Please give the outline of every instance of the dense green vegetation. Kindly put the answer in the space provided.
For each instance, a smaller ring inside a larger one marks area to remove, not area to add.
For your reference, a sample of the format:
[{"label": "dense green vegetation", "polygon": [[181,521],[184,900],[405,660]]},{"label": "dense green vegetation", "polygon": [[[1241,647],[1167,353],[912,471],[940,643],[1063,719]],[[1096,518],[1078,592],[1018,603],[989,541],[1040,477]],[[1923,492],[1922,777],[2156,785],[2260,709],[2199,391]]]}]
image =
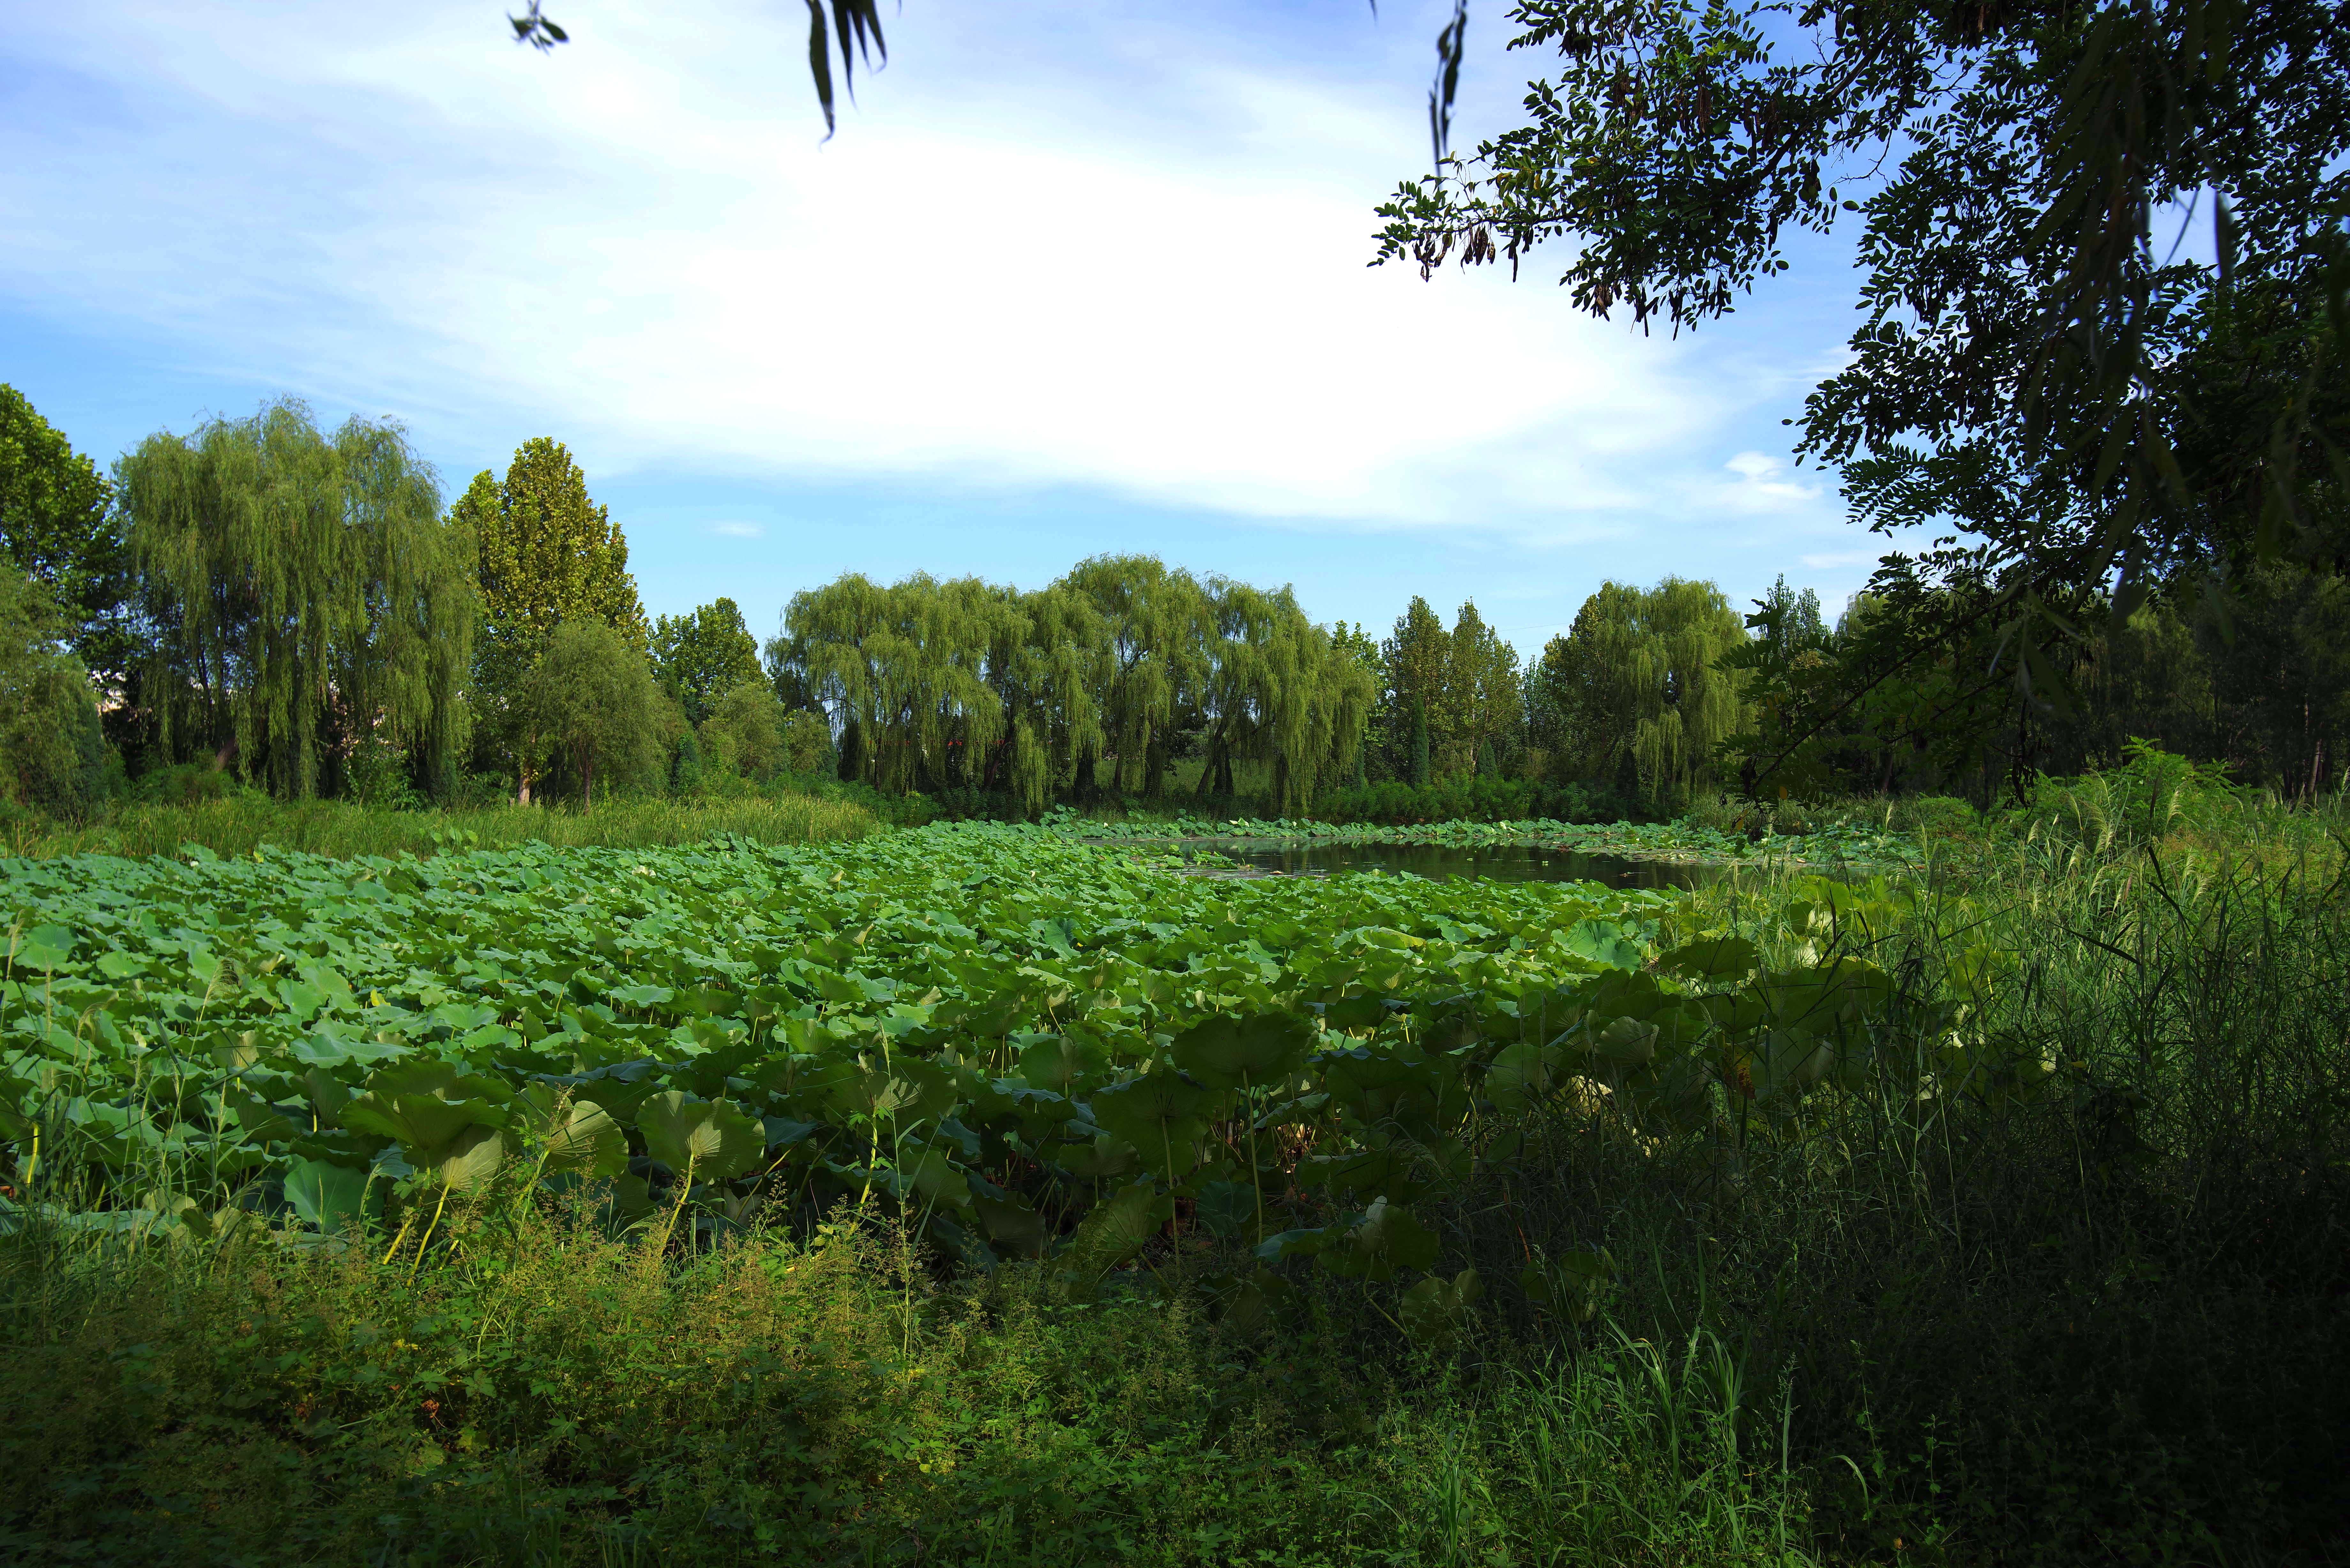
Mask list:
[{"label": "dense green vegetation", "polygon": [[1950,1562],[2321,1554],[2350,1503],[2325,1441],[2350,1415],[2340,1228],[2346,941],[2330,838],[2154,755],[2132,775],[2071,784],[2001,825],[1945,815],[1932,868],[1899,881],[1823,882],[1763,864],[1693,894],[1385,877],[1202,882],[1152,846],[1077,842],[1102,824],[940,826],[831,846],[469,849],[430,857],[75,858],[7,864],[7,1345],[25,1387],[6,1432],[9,1548],[34,1560],[737,1561],[1779,1561],[1918,1554]]},{"label": "dense green vegetation", "polygon": [[[649,619],[620,526],[551,437],[448,498],[389,423],[321,431],[297,403],[147,439],[103,475],[10,388],[0,397],[0,1552],[47,1563],[2327,1563],[2350,1551],[2350,1051],[2344,473],[2343,29],[2324,5],[1809,6],[1766,26],[1748,12],[1527,0],[1513,15],[1565,63],[1522,127],[1398,197],[1388,254],[1485,263],[1571,234],[1575,303],[1690,326],[1784,263],[1780,231],[1862,213],[1865,324],[1801,425],[1863,519],[1959,531],[1880,572],[1835,621],[1783,580],[1745,617],[1711,583],[1603,584],[1537,657],[1412,596],[1387,634],[1314,621],[1294,593],[1101,555],[1041,588],[852,575],[794,597],[764,651],[732,599]],[[1210,879],[1200,864],[1227,840],[1604,852],[1710,867],[1690,891],[1396,877]],[[2157,254],[2155,211],[2210,193],[2217,265]],[[1835,170],[1900,146],[1900,165],[1848,201]],[[1462,35],[1457,12],[1431,115],[1440,141]],[[843,63],[879,14],[838,3]]]}]

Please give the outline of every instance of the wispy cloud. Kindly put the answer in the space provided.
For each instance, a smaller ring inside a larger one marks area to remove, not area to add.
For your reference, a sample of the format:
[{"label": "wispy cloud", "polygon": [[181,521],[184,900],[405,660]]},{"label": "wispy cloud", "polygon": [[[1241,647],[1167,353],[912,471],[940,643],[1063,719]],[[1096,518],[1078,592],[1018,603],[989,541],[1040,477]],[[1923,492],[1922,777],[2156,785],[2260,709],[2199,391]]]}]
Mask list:
[{"label": "wispy cloud", "polygon": [[1739,477],[1727,490],[1728,498],[1742,510],[1749,512],[1783,512],[1801,507],[1819,498],[1823,488],[1815,483],[1804,483],[1789,477],[1793,471],[1786,460],[1757,451],[1746,451],[1734,455],[1722,466]]},{"label": "wispy cloud", "polygon": [[766,532],[764,526],[753,523],[738,521],[723,521],[707,524],[706,531],[712,535],[730,538],[754,539],[764,537]]},{"label": "wispy cloud", "polygon": [[1098,483],[1151,502],[1313,524],[1558,527],[1661,504],[1657,460],[1736,408],[1742,390],[1684,374],[1680,351],[1564,309],[1553,292],[1486,273],[1423,283],[1406,268],[1367,269],[1370,200],[1423,157],[1412,117],[1379,98],[1216,57],[1205,23],[1155,72],[1157,88],[1206,94],[1230,133],[1197,150],[1124,114],[1096,136],[1071,134],[1066,103],[1035,121],[970,83],[920,83],[817,147],[781,14],[731,8],[716,18],[647,3],[606,7],[588,46],[544,59],[490,42],[475,0],[421,5],[396,29],[332,19],[290,30],[273,6],[130,0],[108,32],[66,16],[35,46],[138,110],[49,142],[0,186],[28,239],[7,267],[13,287],[120,315],[360,406],[390,406],[445,428],[560,428],[607,470],[652,464],[816,475],[920,474],[981,486]]}]

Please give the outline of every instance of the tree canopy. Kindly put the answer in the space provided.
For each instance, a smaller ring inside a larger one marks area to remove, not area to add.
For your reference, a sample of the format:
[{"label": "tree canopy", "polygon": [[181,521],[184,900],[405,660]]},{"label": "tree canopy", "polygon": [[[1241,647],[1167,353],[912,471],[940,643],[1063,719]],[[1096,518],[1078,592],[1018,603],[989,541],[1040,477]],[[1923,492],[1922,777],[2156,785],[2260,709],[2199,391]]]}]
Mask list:
[{"label": "tree canopy", "polygon": [[111,683],[120,683],[130,663],[133,640],[126,614],[130,589],[130,556],[113,514],[111,488],[89,458],[80,453],[14,388],[0,383],[0,570],[7,562],[44,585],[64,619],[67,638],[87,667]]},{"label": "tree canopy", "polygon": [[723,597],[683,616],[657,618],[651,635],[651,653],[655,676],[676,696],[689,722],[698,725],[709,718],[722,699],[747,683],[764,681],[758,644],[745,625],[740,608],[733,599]]},{"label": "tree canopy", "polygon": [[1006,791],[1025,811],[1040,810],[1057,791],[1157,793],[1173,759],[1196,747],[1203,761],[1199,790],[1231,792],[1235,762],[1263,763],[1278,799],[1296,807],[1351,771],[1378,687],[1360,659],[1326,629],[1309,623],[1288,590],[1268,591],[1218,577],[1203,583],[1147,556],[1107,556],[1083,562],[1066,577],[1035,592],[919,575],[885,587],[855,574],[795,597],[785,613],[787,632],[768,648],[779,683],[805,691],[830,712],[842,735],[843,772],[889,791],[930,787]]},{"label": "tree canopy", "polygon": [[[1994,622],[2008,670],[2045,686],[2044,633],[2116,581],[2121,617],[2165,574],[2282,556],[2329,566],[2345,561],[2350,379],[2343,376],[2350,168],[2350,31],[2332,0],[2153,0],[1940,7],[1883,4],[1699,5],[1692,0],[1519,0],[1515,47],[1555,49],[1561,67],[1528,91],[1525,121],[1388,202],[1381,259],[1518,265],[1545,238],[1570,238],[1562,280],[1578,308],[1680,330],[1718,316],[1790,264],[1784,237],[1859,214],[1862,309],[1848,366],[1820,385],[1799,420],[1801,454],[1838,468],[1857,516],[1882,530],[1919,524],[1957,530],[1919,561],[1892,560],[1879,591],[1938,607],[1946,633]],[[2182,211],[2211,227],[2215,261],[2181,254]]]},{"label": "tree canopy", "polygon": [[563,444],[541,436],[518,448],[502,482],[484,470],[452,508],[452,523],[477,543],[482,628],[473,676],[475,698],[486,722],[484,738],[497,742],[518,777],[519,799],[528,802],[536,762],[546,749],[527,729],[534,709],[518,697],[557,627],[570,620],[596,620],[613,628],[641,658],[650,639],[634,580],[629,573],[626,537],[604,507],[590,500],[582,472]]},{"label": "tree canopy", "polygon": [[1555,738],[1570,776],[1623,781],[1625,793],[1670,805],[1711,783],[1721,742],[1741,731],[1745,712],[1742,672],[1721,661],[1746,643],[1744,623],[1712,584],[1669,577],[1649,590],[1607,582],[1586,600],[1567,635],[1551,639],[1541,659],[1534,683],[1555,718]]},{"label": "tree canopy", "polygon": [[608,785],[657,774],[661,762],[660,696],[643,653],[610,625],[593,618],[564,621],[549,636],[540,658],[524,679],[516,701],[527,720],[522,730],[539,746],[559,753],[580,791],[583,812],[592,810],[598,775],[602,773]]},{"label": "tree canopy", "polygon": [[97,774],[104,767],[105,749],[89,680],[78,660],[58,649],[69,621],[57,612],[49,585],[0,561],[0,801],[34,804],[67,815],[87,805],[97,792]]},{"label": "tree canopy", "polygon": [[166,753],[209,748],[284,796],[316,794],[324,772],[361,738],[380,738],[415,753],[419,773],[437,785],[452,777],[468,735],[463,691],[478,611],[471,535],[442,523],[437,482],[396,425],[353,419],[328,437],[298,401],[279,400],[247,420],[212,420],[186,438],[159,431],[121,460],[116,472],[150,639],[144,690]]}]

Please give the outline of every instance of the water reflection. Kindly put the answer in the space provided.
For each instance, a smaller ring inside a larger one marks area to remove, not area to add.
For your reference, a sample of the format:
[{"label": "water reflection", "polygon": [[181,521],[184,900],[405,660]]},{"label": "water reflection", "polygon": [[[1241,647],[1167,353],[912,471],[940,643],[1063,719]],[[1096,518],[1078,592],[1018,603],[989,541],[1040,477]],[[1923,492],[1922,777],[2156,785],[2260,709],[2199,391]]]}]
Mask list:
[{"label": "water reflection", "polygon": [[1408,873],[1434,880],[1474,876],[1510,881],[1593,881],[1614,887],[1678,888],[1708,884],[1723,875],[1719,867],[1677,865],[1526,845],[1507,845],[1473,847],[1396,844],[1326,844],[1243,839],[1200,839],[1186,842],[1186,850],[1210,850],[1237,863],[1233,867],[1202,868],[1202,875],[1315,876],[1368,871]]}]

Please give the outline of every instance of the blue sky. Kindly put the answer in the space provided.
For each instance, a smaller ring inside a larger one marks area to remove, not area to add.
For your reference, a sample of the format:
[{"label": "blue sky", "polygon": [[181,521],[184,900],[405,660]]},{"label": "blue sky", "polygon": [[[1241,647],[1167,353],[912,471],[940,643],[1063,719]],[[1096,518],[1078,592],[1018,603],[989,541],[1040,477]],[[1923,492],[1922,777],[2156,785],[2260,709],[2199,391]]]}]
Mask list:
[{"label": "blue sky", "polygon": [[[910,0],[890,16],[891,57],[827,143],[805,78],[804,22],[786,0],[549,0],[575,42],[547,57],[509,44],[500,0],[413,0],[400,6],[130,0],[99,10],[11,1],[0,60],[0,373],[102,463],[148,432],[297,394],[330,421],[354,412],[401,421],[452,492],[535,434],[566,441],[626,531],[647,608],[663,614],[730,594],[764,636],[791,593],[853,569],[886,580],[917,569],[1037,586],[1094,552],[1146,550],[1198,571],[1294,587],[1311,615],[1387,626],[1417,592],[1448,614],[1465,597],[1527,651],[1564,627],[1600,581],[1710,576],[1742,605],[1783,572],[1835,607],[1866,576],[1877,543],[1846,522],[1832,482],[1788,462],[1790,417],[1850,332],[1854,281],[1841,241],[1807,244],[1796,269],[1722,324],[1674,342],[1573,313],[1542,255],[1523,275],[1369,269],[1376,202],[1426,161],[1424,97],[1443,0]],[[1505,127],[1540,57],[1504,54],[1502,6],[1477,5],[1456,141]]]}]

